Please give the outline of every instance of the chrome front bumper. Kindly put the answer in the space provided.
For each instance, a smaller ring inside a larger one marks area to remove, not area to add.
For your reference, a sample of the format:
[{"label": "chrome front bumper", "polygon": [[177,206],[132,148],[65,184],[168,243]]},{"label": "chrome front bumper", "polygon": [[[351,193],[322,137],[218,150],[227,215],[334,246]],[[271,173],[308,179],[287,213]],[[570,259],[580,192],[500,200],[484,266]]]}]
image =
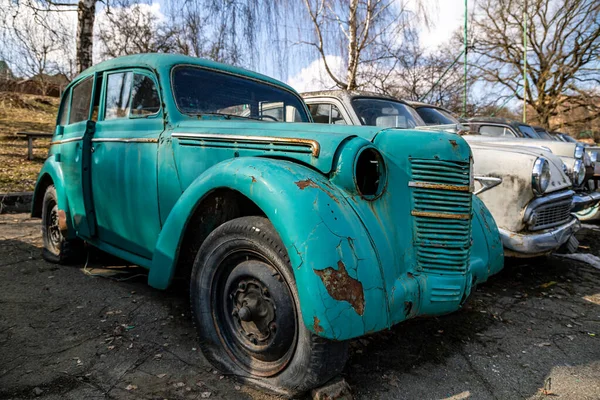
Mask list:
[{"label": "chrome front bumper", "polygon": [[574,212],[578,212],[588,208],[594,207],[596,205],[600,202],[600,192],[594,192],[587,194],[577,194],[573,197],[573,201],[571,211]]},{"label": "chrome front bumper", "polygon": [[510,232],[499,228],[500,234],[505,250],[509,250],[507,256],[513,256],[530,257],[550,252],[557,249],[566,242],[573,234],[579,230],[581,226],[579,221],[574,216],[571,221],[563,225],[550,229],[524,234]]}]

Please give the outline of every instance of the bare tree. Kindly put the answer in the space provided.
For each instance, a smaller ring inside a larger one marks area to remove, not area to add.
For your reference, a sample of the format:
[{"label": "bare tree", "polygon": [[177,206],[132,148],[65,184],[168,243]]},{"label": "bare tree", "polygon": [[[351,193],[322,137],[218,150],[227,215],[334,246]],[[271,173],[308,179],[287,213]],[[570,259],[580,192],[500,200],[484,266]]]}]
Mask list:
[{"label": "bare tree", "polygon": [[[417,14],[409,11],[403,1],[380,0],[303,0],[314,30],[313,39],[300,41],[314,48],[323,62],[327,73],[339,88],[351,90],[365,84],[361,79],[361,73],[365,73],[364,78],[375,76],[373,70],[382,69],[389,73],[395,65],[390,49],[401,43],[405,35],[410,33],[411,23]],[[338,73],[332,67],[328,58],[331,55],[341,55],[345,61],[345,76]]]},{"label": "bare tree", "polygon": [[[598,105],[589,104],[582,93],[600,82],[600,3],[596,0],[479,0],[476,16],[472,22],[475,39],[475,48],[472,54],[470,68],[478,70],[485,81],[506,89],[519,100],[524,101],[535,111],[538,121],[545,126],[553,127],[553,117],[557,116],[562,106],[566,104],[576,107],[593,107],[600,112]],[[528,49],[526,82],[523,78],[524,49],[523,36],[524,11],[528,16],[527,45]]]}]

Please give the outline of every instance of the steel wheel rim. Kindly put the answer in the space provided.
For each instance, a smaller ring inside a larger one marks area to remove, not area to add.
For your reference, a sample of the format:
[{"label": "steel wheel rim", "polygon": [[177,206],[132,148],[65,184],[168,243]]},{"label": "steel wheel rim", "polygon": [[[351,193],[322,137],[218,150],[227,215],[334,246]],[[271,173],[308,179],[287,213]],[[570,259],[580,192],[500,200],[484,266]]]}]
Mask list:
[{"label": "steel wheel rim", "polygon": [[45,224],[45,232],[46,244],[48,248],[52,253],[57,254],[60,252],[60,245],[63,239],[62,234],[59,227],[58,216],[58,207],[56,201],[49,201],[46,213]]},{"label": "steel wheel rim", "polygon": [[228,253],[221,262],[213,281],[211,296],[213,320],[221,343],[233,361],[243,369],[254,375],[264,377],[275,375],[287,366],[295,350],[298,335],[297,312],[292,291],[281,272],[263,256],[250,249],[240,249]]}]

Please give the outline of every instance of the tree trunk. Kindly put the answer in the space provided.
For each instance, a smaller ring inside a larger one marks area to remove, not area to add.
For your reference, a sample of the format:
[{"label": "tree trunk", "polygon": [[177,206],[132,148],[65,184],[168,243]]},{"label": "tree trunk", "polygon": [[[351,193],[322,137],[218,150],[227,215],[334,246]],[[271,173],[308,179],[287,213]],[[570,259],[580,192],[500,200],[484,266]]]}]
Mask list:
[{"label": "tree trunk", "polygon": [[76,55],[76,62],[77,70],[79,73],[92,66],[93,42],[93,29],[95,17],[95,5],[97,0],[80,0],[78,4],[78,21],[77,32]]},{"label": "tree trunk", "polygon": [[358,49],[357,26],[358,22],[357,20],[358,0],[351,0],[350,5],[348,25],[348,36],[349,40],[348,45],[348,64],[347,85],[346,90],[352,90],[356,89],[356,74],[358,61]]}]

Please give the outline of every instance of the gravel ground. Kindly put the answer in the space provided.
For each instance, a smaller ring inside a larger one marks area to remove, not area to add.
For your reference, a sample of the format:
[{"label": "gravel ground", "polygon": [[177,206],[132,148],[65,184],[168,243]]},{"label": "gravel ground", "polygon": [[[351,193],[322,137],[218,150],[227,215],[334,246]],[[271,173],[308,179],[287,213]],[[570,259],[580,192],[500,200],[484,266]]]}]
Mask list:
[{"label": "gravel ground", "polygon": [[[32,220],[25,214],[6,214],[0,217],[0,399],[93,399],[97,398],[136,399],[238,399],[268,399],[272,398],[213,370],[197,348],[184,286],[179,284],[165,293],[146,286],[145,269],[123,266],[121,261],[92,253],[86,266],[57,266],[44,262],[40,256],[41,239],[38,220]],[[444,317],[409,321],[390,330],[352,341],[350,358],[343,374],[357,399],[600,399],[600,270],[581,262],[553,256],[533,261],[511,261],[501,273],[479,288],[462,310]],[[600,256],[600,229],[589,227],[580,232],[581,251]],[[108,272],[120,272],[107,278]]]}]

